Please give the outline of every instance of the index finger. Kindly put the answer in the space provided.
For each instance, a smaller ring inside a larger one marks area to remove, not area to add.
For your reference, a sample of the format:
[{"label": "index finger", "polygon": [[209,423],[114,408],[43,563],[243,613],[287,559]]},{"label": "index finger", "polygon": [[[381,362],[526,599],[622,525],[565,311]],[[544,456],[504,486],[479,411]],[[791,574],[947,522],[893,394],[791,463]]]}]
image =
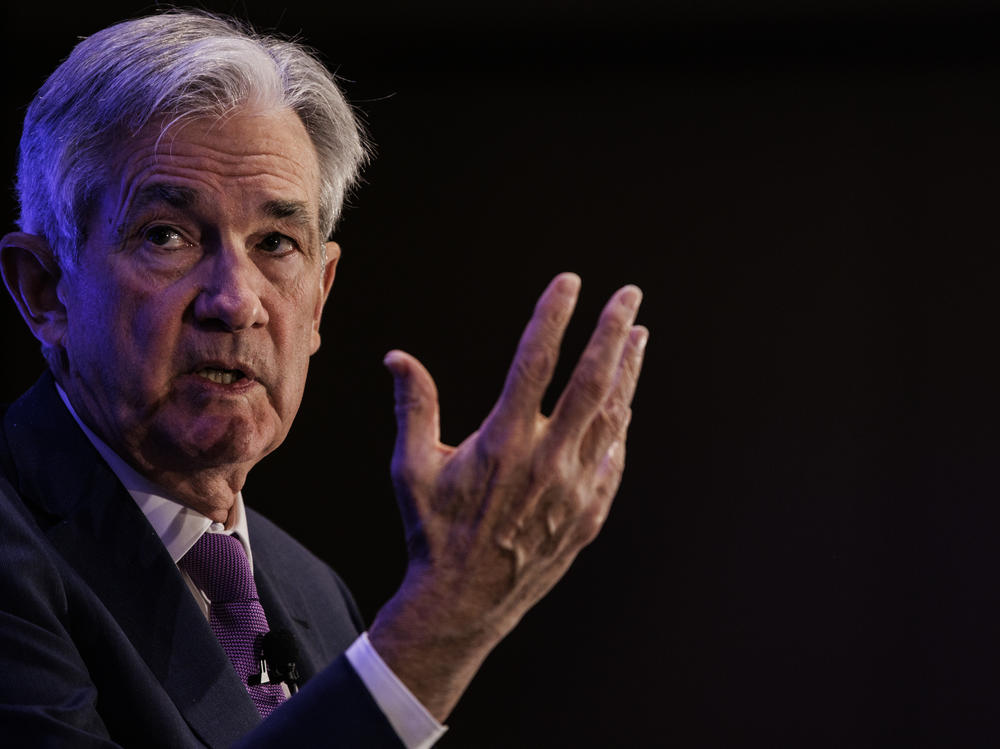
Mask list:
[{"label": "index finger", "polygon": [[500,429],[518,421],[531,420],[539,413],[543,397],[554,372],[562,339],[576,302],[581,283],[580,277],[573,273],[562,273],[551,282],[539,298],[531,318],[522,335],[513,361],[506,378],[503,390],[490,419]]}]

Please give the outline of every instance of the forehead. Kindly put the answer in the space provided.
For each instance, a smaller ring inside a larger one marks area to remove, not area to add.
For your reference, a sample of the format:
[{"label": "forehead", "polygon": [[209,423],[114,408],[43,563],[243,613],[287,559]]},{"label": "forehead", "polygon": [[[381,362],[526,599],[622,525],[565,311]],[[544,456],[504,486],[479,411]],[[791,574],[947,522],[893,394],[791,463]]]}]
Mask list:
[{"label": "forehead", "polygon": [[118,142],[112,152],[111,178],[106,195],[118,213],[127,213],[152,196],[184,196],[188,202],[249,212],[260,206],[288,203],[307,206],[313,220],[317,222],[320,183],[318,163],[314,147],[299,117],[288,109],[241,109],[221,119],[205,118],[178,121],[164,129],[160,122],[151,123],[135,136]]}]

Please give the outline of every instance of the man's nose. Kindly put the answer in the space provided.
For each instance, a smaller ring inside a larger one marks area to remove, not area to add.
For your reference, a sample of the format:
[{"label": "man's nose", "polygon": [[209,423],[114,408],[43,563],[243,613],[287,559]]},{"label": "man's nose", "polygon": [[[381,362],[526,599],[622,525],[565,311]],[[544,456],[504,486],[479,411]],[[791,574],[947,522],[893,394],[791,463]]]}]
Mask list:
[{"label": "man's nose", "polygon": [[264,281],[263,275],[246,253],[237,248],[224,247],[219,249],[209,257],[201,290],[195,302],[194,313],[198,321],[204,324],[219,326],[226,330],[234,332],[268,324],[268,314],[261,300],[260,290]]}]

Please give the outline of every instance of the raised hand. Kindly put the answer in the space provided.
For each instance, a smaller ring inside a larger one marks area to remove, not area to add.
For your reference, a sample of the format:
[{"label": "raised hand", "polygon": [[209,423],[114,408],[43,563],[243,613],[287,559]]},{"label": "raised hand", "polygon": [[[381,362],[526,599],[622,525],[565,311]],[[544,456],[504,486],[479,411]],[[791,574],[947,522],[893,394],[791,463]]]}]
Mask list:
[{"label": "raised hand", "polygon": [[581,282],[575,274],[561,274],[544,291],[522,337],[499,400],[479,429],[456,448],[441,444],[437,393],[432,377],[416,359],[400,351],[389,352],[385,361],[394,378],[398,431],[391,472],[406,531],[410,562],[401,588],[378,614],[368,634],[383,659],[435,716],[443,721],[490,650],[517,624],[523,614],[558,582],[581,548],[595,538],[607,516],[624,468],[625,438],[648,331],[633,324],[642,294],[634,285],[621,288],[605,306],[595,330],[551,416],[541,415],[541,402],[556,365],[560,343],[574,307]]}]

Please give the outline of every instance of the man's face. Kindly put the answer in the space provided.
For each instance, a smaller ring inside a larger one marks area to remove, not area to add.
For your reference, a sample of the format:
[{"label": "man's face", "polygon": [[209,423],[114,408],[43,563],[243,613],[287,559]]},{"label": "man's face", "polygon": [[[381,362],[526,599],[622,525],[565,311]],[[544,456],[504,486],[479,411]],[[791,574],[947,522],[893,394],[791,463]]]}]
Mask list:
[{"label": "man's face", "polygon": [[288,110],[244,110],[223,121],[198,120],[171,127],[162,138],[156,125],[122,144],[100,203],[95,207],[77,267],[59,280],[58,294],[66,309],[65,347],[70,369],[63,382],[82,417],[118,452],[150,476],[242,465],[246,470],[284,439],[300,403],[310,355],[318,348],[320,313],[333,278],[337,249],[332,243],[326,268],[318,225],[319,168],[313,146],[299,118]]}]

